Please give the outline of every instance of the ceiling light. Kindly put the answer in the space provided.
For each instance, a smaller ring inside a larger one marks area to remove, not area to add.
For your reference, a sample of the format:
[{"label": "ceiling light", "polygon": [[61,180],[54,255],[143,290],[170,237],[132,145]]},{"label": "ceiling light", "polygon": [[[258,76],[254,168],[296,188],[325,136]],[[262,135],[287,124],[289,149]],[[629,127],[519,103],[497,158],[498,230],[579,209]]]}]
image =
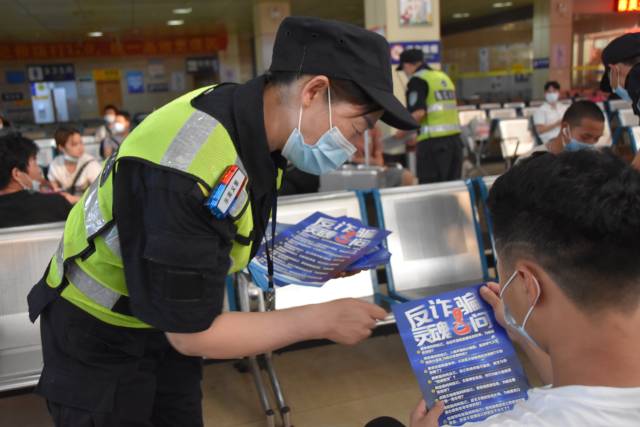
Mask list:
[{"label": "ceiling light", "polygon": [[167,23],[168,26],[179,26],[184,24],[184,20],[180,20],[176,19],[178,20],[168,20]]},{"label": "ceiling light", "polygon": [[510,1],[505,1],[507,2],[499,2],[493,3],[493,7],[496,8],[503,8],[512,6],[514,4]]},{"label": "ceiling light", "polygon": [[103,35],[103,33],[99,31],[92,31],[94,32],[89,32],[88,35],[90,37],[102,37]]},{"label": "ceiling light", "polygon": [[182,15],[185,14],[189,14],[192,12],[192,8],[190,7],[187,7],[183,8],[179,8],[173,9],[173,13]]},{"label": "ceiling light", "polygon": [[466,12],[461,12],[463,13],[455,13],[451,16],[455,19],[461,19],[470,17],[470,14]]}]

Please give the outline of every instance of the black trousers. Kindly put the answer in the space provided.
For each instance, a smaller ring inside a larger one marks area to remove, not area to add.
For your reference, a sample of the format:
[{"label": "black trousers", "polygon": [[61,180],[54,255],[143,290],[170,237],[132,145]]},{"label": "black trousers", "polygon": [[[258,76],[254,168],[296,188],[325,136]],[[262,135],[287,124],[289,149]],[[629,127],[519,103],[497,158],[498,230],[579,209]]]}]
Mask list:
[{"label": "black trousers", "polygon": [[201,400],[202,359],[198,357],[185,357],[174,350],[161,331],[115,327],[100,321],[61,298],[50,304],[42,313],[40,319],[44,361],[44,367],[36,392],[46,398],[48,407],[56,427],[159,427],[170,426],[203,427]]},{"label": "black trousers", "polygon": [[455,135],[428,139],[418,143],[416,155],[417,159],[417,171],[418,179],[420,184],[457,180],[461,178],[463,157],[463,153],[462,142],[459,134]]}]

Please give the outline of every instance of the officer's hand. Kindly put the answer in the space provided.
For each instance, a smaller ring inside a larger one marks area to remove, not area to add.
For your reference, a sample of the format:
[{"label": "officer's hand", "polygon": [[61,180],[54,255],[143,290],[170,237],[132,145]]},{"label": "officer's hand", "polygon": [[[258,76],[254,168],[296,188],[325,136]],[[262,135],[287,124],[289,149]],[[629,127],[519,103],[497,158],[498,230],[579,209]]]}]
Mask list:
[{"label": "officer's hand", "polygon": [[369,337],[376,324],[376,320],[383,320],[387,315],[386,311],[376,305],[372,304],[356,299],[342,299],[338,300],[316,305],[316,311],[314,321],[321,325],[321,337],[340,344],[353,345]]}]

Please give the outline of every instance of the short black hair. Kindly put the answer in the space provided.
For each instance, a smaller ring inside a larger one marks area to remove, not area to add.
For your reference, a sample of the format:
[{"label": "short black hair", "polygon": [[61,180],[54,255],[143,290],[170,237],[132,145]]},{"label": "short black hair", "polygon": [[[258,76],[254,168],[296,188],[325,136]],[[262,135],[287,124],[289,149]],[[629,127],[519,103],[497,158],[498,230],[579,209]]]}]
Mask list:
[{"label": "short black hair", "polygon": [[69,138],[70,137],[75,134],[80,134],[80,131],[74,128],[62,126],[55,130],[54,137],[55,143],[57,148],[63,148],[66,144]]},{"label": "short black hair", "polygon": [[6,188],[10,182],[12,170],[17,167],[20,171],[27,172],[29,159],[36,156],[38,152],[38,147],[33,141],[24,137],[17,133],[12,133],[4,136],[0,137],[0,189]]},{"label": "short black hair", "polygon": [[[332,101],[344,101],[364,107],[366,114],[382,109],[382,108],[354,82],[350,80],[342,79],[330,78],[329,82],[332,94]],[[264,75],[268,84],[276,86],[287,86],[303,76],[295,72],[269,71]]]},{"label": "short black hair", "polygon": [[605,122],[605,115],[597,104],[591,101],[585,100],[577,101],[571,104],[564,114],[562,120],[563,122],[567,122],[571,127],[579,126],[582,120],[586,118],[601,122]]},{"label": "short black hair", "polygon": [[104,109],[103,107],[103,112],[105,112],[110,109],[116,111],[114,112],[118,113],[118,109],[113,105],[111,104],[107,104],[109,105],[105,105]]},{"label": "short black hair", "polygon": [[131,118],[129,113],[128,112],[123,110],[124,111],[117,111],[116,116],[121,116],[125,118],[128,122],[131,122]]},{"label": "short black hair", "polygon": [[555,155],[549,153],[525,159],[496,180],[490,192],[488,204],[493,222],[496,247],[502,257],[510,264],[520,257],[536,261],[547,271],[570,300],[586,312],[615,307],[626,310],[635,308],[640,300],[640,182],[640,174],[609,150],[584,150],[577,152],[565,152]]},{"label": "short black hair", "polygon": [[553,87],[554,89],[559,91],[560,90],[560,86],[559,82],[555,81],[547,81],[544,86],[544,91],[546,92],[549,88]]},{"label": "short black hair", "polygon": [[626,65],[628,65],[632,66],[637,64],[640,63],[640,55],[637,56],[634,56],[630,58],[626,59],[621,62],[625,64]]}]

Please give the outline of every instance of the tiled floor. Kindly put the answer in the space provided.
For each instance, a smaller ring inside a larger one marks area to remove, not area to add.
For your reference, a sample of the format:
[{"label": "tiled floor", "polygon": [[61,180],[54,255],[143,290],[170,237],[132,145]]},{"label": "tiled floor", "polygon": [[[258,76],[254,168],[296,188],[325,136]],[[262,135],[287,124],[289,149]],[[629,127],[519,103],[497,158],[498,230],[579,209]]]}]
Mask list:
[{"label": "tiled floor", "polygon": [[[412,373],[398,335],[389,335],[370,339],[354,347],[330,345],[295,351],[274,356],[275,366],[280,378],[287,401],[292,411],[292,420],[296,427],[362,427],[367,421],[386,414],[407,422],[409,413],[419,399],[419,389]],[[210,427],[264,427],[266,423],[257,396],[251,374],[238,372],[230,363],[207,365],[203,384],[205,426]],[[42,427],[51,425],[44,404],[38,397],[31,395],[22,395],[0,399],[0,425],[15,427]]]}]

